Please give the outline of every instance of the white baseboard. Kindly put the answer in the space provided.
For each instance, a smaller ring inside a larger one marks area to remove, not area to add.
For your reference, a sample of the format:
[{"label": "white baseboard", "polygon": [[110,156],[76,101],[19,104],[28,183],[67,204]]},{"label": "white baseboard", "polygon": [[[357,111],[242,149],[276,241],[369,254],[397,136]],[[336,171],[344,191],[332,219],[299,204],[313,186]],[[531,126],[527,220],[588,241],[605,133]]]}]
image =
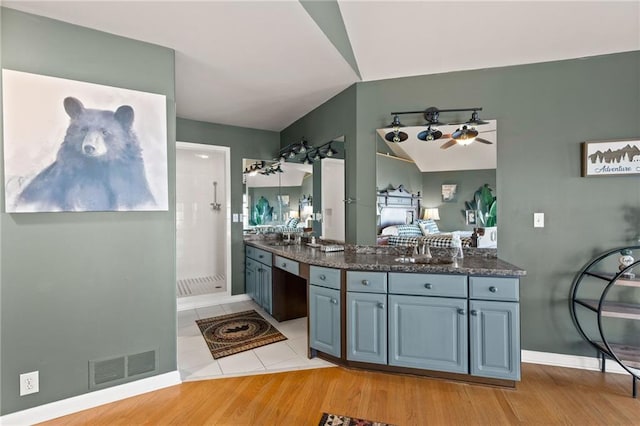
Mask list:
[{"label": "white baseboard", "polygon": [[[600,359],[596,357],[590,357],[562,354],[524,350],[523,350],[521,352],[521,362],[554,366],[580,369],[598,371],[600,370]],[[605,366],[606,372],[625,374],[630,374],[617,363],[613,359],[605,358]]]},{"label": "white baseboard", "polygon": [[250,300],[250,297],[246,294],[235,295],[231,296],[222,294],[209,294],[205,295],[177,298],[177,312],[188,310],[223,304],[245,301]]},{"label": "white baseboard", "polygon": [[5,415],[0,418],[0,425],[29,425],[50,420],[77,412],[134,396],[154,391],[171,386],[182,384],[178,370],[171,372],[112,387],[84,394]]}]

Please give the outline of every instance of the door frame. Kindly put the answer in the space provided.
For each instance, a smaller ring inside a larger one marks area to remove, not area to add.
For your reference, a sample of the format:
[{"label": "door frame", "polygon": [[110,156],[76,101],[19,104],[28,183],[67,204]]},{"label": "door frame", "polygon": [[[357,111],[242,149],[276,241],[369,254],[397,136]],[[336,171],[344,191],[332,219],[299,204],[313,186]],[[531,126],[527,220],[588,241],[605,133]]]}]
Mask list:
[{"label": "door frame", "polygon": [[225,292],[187,297],[177,298],[177,311],[192,309],[205,306],[209,306],[221,303],[221,301],[231,297],[232,275],[231,226],[231,172],[230,174],[231,156],[230,147],[177,141],[175,150],[206,151],[220,153],[224,154],[225,174],[225,198],[222,202],[224,206],[222,210],[225,218],[225,237],[224,246],[226,254],[225,261],[225,272],[226,288]]}]

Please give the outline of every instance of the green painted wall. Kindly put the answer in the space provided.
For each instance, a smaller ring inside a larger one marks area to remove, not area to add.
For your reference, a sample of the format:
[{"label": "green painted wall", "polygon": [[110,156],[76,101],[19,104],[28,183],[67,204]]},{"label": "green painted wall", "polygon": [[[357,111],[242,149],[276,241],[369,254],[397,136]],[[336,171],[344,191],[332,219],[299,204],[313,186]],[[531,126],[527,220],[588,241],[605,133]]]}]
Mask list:
[{"label": "green painted wall", "polygon": [[[1,31],[2,35],[1,56],[4,68],[162,94],[167,98],[169,186],[169,212],[0,214],[1,289],[1,413],[5,414],[88,392],[88,361],[158,349],[159,373],[176,371],[175,221],[175,135],[174,52],[169,49],[2,8]],[[19,374],[34,370],[40,371],[40,392],[19,398]]]},{"label": "green painted wall", "polygon": [[400,184],[404,186],[407,191],[414,193],[423,192],[423,174],[414,163],[395,157],[378,154],[376,158],[376,190],[383,190],[391,186],[396,189]]},{"label": "green painted wall", "polygon": [[[480,187],[486,183],[495,191],[496,187],[496,170],[489,169],[487,170],[471,170],[422,173],[423,183],[422,202],[422,206],[426,208],[435,207],[439,208],[440,221],[437,222],[440,230],[444,232],[448,231],[463,230],[467,230],[472,231],[476,225],[466,225],[465,221],[465,217],[462,211],[466,210],[465,201],[473,201],[474,194]],[[454,200],[446,202],[442,201],[442,184],[457,184],[457,192]],[[500,226],[500,220],[497,225]]]},{"label": "green painted wall", "polygon": [[[356,116],[356,85],[353,85],[289,126],[280,133],[280,146],[284,147],[291,143],[298,142],[304,137],[311,145],[318,146],[335,139],[344,136],[345,179],[345,197],[360,198],[360,188],[364,188],[363,191],[371,191],[370,187],[360,182],[358,172],[360,165],[357,159]],[[321,195],[320,188],[321,180],[319,163],[314,163],[313,174],[313,191],[314,211],[319,213],[321,204]],[[346,204],[347,223],[357,223],[358,212],[364,211],[366,207],[359,202],[352,204]],[[359,231],[363,233],[366,228],[361,229],[357,226],[347,227],[345,239],[348,243],[357,241]],[[375,182],[375,153],[373,153],[374,162],[369,162],[368,170],[373,178],[370,182]],[[314,223],[314,232],[319,235],[320,229],[319,223]],[[374,196],[369,207],[373,206],[375,202],[375,191]],[[340,152],[339,143],[333,147]],[[374,221],[372,226],[376,226]]]},{"label": "green painted wall", "polygon": [[[242,163],[243,158],[273,158],[279,150],[279,134],[275,132],[210,123],[178,118],[176,141],[231,147],[231,213],[242,213],[242,196],[244,192],[244,187],[242,177],[243,168]],[[244,294],[244,253],[242,223],[232,223],[231,237],[232,241],[231,255],[232,263],[232,294]]]},{"label": "green painted wall", "polygon": [[[581,141],[640,137],[640,51],[590,58],[361,83],[357,85],[357,176],[362,185],[358,190],[373,192],[375,178],[361,171],[360,164],[372,164],[376,143],[375,129],[388,124],[390,111],[422,110],[430,106],[450,108],[480,105],[484,108],[482,116],[498,121],[498,146],[497,191],[499,211],[499,257],[529,271],[521,284],[522,340],[523,349],[569,354],[595,355],[581,340],[569,316],[568,295],[574,274],[596,253],[638,240],[637,207],[640,203],[640,180],[639,176],[587,178],[580,177],[580,145]],[[360,243],[372,242],[375,229],[375,209],[362,209],[357,221],[368,226],[371,238],[357,238]],[[546,228],[533,229],[533,212],[544,212]]]}]

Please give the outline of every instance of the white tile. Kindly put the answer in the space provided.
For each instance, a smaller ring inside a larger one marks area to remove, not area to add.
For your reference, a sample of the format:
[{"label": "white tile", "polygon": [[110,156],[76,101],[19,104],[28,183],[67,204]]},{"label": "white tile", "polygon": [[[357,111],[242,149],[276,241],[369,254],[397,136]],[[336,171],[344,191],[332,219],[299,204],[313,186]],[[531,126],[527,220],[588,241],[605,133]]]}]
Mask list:
[{"label": "white tile", "polygon": [[307,343],[307,339],[306,334],[305,336],[286,340],[285,342],[301,357],[307,359],[307,354],[308,350]]},{"label": "white tile", "polygon": [[180,370],[192,370],[196,367],[201,367],[215,362],[211,354],[208,350],[195,350],[187,352],[182,352],[178,353],[178,364]]},{"label": "white tile", "polygon": [[255,371],[264,371],[265,368],[253,351],[247,351],[218,359],[218,363],[224,375],[252,372]]},{"label": "white tile", "polygon": [[177,313],[177,325],[178,329],[187,326],[194,324],[198,318],[197,314],[195,310],[189,310],[185,311],[181,311]]},{"label": "white tile", "polygon": [[210,363],[198,368],[196,368],[189,373],[186,377],[183,377],[183,380],[196,380],[207,379],[222,376],[222,371],[218,363],[215,361],[212,363]]},{"label": "white tile", "polygon": [[195,310],[199,319],[205,319],[223,315],[226,313],[222,305],[218,305],[214,306],[206,307],[202,308],[198,308]]},{"label": "white tile", "polygon": [[177,340],[177,349],[178,353],[182,353],[191,352],[195,350],[208,351],[207,343],[201,335],[198,336],[179,336]]},{"label": "white tile", "polygon": [[307,334],[306,330],[307,326],[306,317],[280,323],[276,325],[276,328],[289,339],[293,339],[301,337],[305,337]]},{"label": "white tile", "polygon": [[239,302],[229,304],[221,305],[226,313],[229,314],[251,310],[255,309],[255,305],[251,302],[247,301]]},{"label": "white tile", "polygon": [[294,351],[291,348],[285,341],[281,341],[260,347],[253,350],[265,367],[284,361],[299,358],[298,354]]},{"label": "white tile", "polygon": [[202,334],[199,328],[195,322],[195,321],[192,323],[178,328],[177,333],[179,337],[184,336],[188,336],[192,337],[197,336],[201,336]]}]

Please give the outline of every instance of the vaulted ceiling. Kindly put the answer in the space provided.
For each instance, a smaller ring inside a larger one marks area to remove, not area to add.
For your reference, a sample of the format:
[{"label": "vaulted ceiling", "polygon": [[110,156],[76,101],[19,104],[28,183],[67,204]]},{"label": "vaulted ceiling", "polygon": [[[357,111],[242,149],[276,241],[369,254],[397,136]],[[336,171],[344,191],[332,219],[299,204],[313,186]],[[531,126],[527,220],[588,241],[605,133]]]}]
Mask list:
[{"label": "vaulted ceiling", "polygon": [[176,96],[178,117],[231,125],[279,131],[356,82],[584,57],[640,49],[640,1],[496,1],[358,1],[354,0],[302,1],[60,1],[5,1],[3,6],[175,49],[176,53]]}]

